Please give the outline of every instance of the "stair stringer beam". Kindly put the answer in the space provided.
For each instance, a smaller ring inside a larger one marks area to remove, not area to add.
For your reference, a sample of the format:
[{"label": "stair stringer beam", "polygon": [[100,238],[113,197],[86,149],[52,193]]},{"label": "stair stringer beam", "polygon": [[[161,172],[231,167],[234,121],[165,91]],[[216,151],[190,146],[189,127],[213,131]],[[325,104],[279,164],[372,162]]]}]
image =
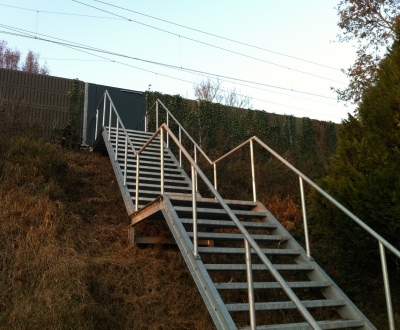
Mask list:
[{"label": "stair stringer beam", "polygon": [[135,211],[135,207],[131,196],[129,191],[128,186],[124,186],[123,181],[124,176],[121,169],[119,162],[115,160],[115,155],[114,148],[112,144],[113,139],[108,140],[108,133],[106,128],[103,128],[101,134],[102,138],[107,150],[114,172],[123,198],[126,209],[129,215]]},{"label": "stair stringer beam", "polygon": [[167,196],[162,196],[161,205],[162,212],[178,246],[196,284],[198,289],[215,324],[218,329],[237,329],[237,328],[207,271],[201,259],[196,259],[193,254],[193,245],[174,208],[172,204]]},{"label": "stair stringer beam", "polygon": [[[329,281],[330,285],[325,289],[320,292],[325,296],[325,298],[334,300],[341,299],[345,301],[347,305],[336,308],[337,312],[345,319],[361,319],[365,322],[363,327],[359,327],[358,329],[372,330],[376,330],[376,328],[367,318],[345,294],[335,283],[329,276],[313,259],[308,257],[303,247],[293,238],[290,238],[285,244],[285,248],[292,249],[297,249],[301,251],[300,255],[294,258],[294,261],[298,264],[311,264],[314,266],[314,270],[307,272],[306,274],[311,281]],[[273,234],[282,235],[292,237],[289,233],[271,213],[262,203],[258,202],[258,206],[252,210],[264,211],[268,214],[266,218],[261,220],[264,222],[277,223],[277,229],[272,230]]]}]

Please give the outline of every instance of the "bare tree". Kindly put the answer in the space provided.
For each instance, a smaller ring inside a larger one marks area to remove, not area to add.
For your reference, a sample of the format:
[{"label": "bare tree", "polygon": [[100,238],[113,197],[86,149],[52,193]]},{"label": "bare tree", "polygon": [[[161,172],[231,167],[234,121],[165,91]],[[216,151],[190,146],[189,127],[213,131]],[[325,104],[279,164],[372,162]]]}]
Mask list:
[{"label": "bare tree", "polygon": [[40,54],[29,50],[24,63],[21,66],[21,52],[17,49],[13,50],[6,45],[9,44],[5,41],[3,39],[0,43],[0,68],[15,70],[19,70],[39,74],[48,75],[50,71],[46,63],[42,66],[40,66],[39,61]]},{"label": "bare tree", "polygon": [[195,95],[198,100],[204,100],[217,103],[221,103],[231,107],[244,108],[252,108],[252,104],[250,96],[240,94],[240,91],[237,91],[235,87],[229,90],[224,90],[222,84],[219,80],[212,80],[208,78],[208,79],[201,82],[193,86]]},{"label": "bare tree", "polygon": [[251,109],[252,107],[252,100],[250,96],[240,94],[240,90],[239,93],[234,86],[233,88],[228,91],[225,96],[224,100],[224,104],[228,106],[239,108],[246,108]]},{"label": "bare tree", "polygon": [[198,100],[205,100],[210,102],[221,103],[223,99],[223,96],[221,92],[221,83],[219,79],[215,80],[210,80],[209,78],[206,80],[204,80],[198,84],[194,85],[194,91],[195,95]]}]

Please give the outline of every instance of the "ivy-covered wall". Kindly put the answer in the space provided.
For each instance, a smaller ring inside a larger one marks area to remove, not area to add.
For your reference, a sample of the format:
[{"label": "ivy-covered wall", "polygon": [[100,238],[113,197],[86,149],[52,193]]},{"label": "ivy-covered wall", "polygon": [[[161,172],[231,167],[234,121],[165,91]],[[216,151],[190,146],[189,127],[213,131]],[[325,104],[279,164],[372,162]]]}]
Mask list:
[{"label": "ivy-covered wall", "polygon": [[[336,150],[336,137],[338,125],[332,122],[328,122],[313,120],[307,117],[297,118],[290,115],[285,116],[269,113],[259,110],[235,110],[220,104],[203,101],[195,103],[178,95],[173,96],[154,92],[146,92],[146,110],[150,109],[158,97],[213,160],[235,146],[255,135],[280,154],[295,153],[296,165],[302,170],[312,167],[317,171],[313,174],[306,170],[310,176],[317,176],[322,173],[329,157]],[[152,110],[149,120],[149,131],[155,131],[155,109]],[[166,120],[165,111],[159,110],[159,125]],[[178,129],[170,122],[171,129],[178,135]]]}]

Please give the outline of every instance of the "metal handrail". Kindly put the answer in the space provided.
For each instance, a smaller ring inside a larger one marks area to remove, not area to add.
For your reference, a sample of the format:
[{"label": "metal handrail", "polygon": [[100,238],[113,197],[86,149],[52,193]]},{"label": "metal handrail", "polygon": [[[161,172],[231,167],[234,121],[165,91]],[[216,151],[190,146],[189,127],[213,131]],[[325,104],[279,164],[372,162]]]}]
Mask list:
[{"label": "metal handrail", "polygon": [[[217,191],[197,164],[167,125],[163,123],[138,152],[137,156],[160,134],[160,154],[163,155],[163,131],[164,129],[174,141],[191,165],[192,169],[192,179],[196,180],[195,172],[199,175],[231,219],[243,235],[245,240],[247,265],[247,271],[248,277],[252,274],[250,252],[251,247],[273,276],[278,283],[306,320],[313,329],[321,329],[317,322],[304,306],[296,295],[261,249],[228,205]],[[193,222],[193,255],[198,258],[197,222],[196,209],[196,195],[195,182],[192,182]],[[249,291],[249,297],[251,323],[255,326],[254,299],[253,294]],[[160,165],[161,179],[162,181],[164,169]],[[139,191],[138,181],[136,181],[136,191]],[[161,191],[163,191],[163,182],[161,182]],[[136,194],[136,206],[138,203],[138,197]],[[135,171],[139,172],[139,166]]]}]

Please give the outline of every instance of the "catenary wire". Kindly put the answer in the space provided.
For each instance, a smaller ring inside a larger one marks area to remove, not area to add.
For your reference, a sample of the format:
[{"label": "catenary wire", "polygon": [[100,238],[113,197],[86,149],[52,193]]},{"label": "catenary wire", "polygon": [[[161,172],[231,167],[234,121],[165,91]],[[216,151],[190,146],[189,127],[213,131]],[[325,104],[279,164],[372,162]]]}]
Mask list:
[{"label": "catenary wire", "polygon": [[262,59],[242,53],[208,43],[195,39],[191,38],[163,29],[144,23],[140,22],[106,10],[90,5],[77,0],[72,0],[72,1],[83,5],[124,19],[131,22],[138,24],[172,35],[197,43],[210,47],[234,54],[275,66],[286,69],[303,74],[308,75],[313,77],[330,81],[346,85],[346,83],[341,81],[336,80],[304,71],[292,68]]},{"label": "catenary wire", "polygon": [[297,60],[327,68],[339,71],[342,70],[331,66],[330,66],[312,61],[289,55],[261,47],[250,44],[222,36],[212,33],[190,27],[163,19],[159,18],[126,8],[119,6],[106,2],[98,0],[94,0],[94,1],[110,6],[127,11],[143,16],[151,18],[160,21],[190,30],[207,35],[217,38],[235,43],[256,49],[262,50],[268,52],[282,56],[283,56]]},{"label": "catenary wire", "polygon": [[323,98],[336,100],[336,98],[318,94],[287,88],[243,79],[226,76],[219,74],[213,73],[187,68],[182,68],[178,66],[134,57],[105,50],[100,49],[77,43],[63,39],[52,37],[48,35],[41,34],[37,33],[40,35],[63,41],[64,42],[57,42],[55,41],[37,37],[33,35],[27,35],[27,32],[32,33],[33,32],[13,27],[2,24],[0,26],[13,31],[22,32],[26,34],[20,36],[36,39],[53,43],[67,45],[77,47],[83,49],[94,51],[102,53],[121,57],[131,59],[165,67],[181,71],[189,72],[201,75],[206,75],[215,77],[219,77],[236,81],[248,83],[255,85],[262,86],[299,93]]},{"label": "catenary wire", "polygon": [[[73,45],[69,45],[58,42],[50,41],[40,38],[36,38],[33,36],[24,35],[0,30],[0,33],[4,33],[18,36],[27,37],[38,40],[51,42],[67,48],[68,48],[106,60],[115,63],[147,72],[168,78],[192,84],[193,82],[179,78],[160,73],[146,69],[141,68],[133,65],[118,61],[110,59],[100,55],[94,54],[84,50],[77,48]],[[335,116],[331,116],[324,113],[318,112],[313,111],[282,104],[274,102],[256,98],[251,99],[262,101],[263,102],[281,106],[298,110],[310,113],[318,114],[333,118],[342,119],[341,117]],[[230,91],[223,90],[225,93]],[[199,85],[195,83],[194,83],[194,84]]]}]

